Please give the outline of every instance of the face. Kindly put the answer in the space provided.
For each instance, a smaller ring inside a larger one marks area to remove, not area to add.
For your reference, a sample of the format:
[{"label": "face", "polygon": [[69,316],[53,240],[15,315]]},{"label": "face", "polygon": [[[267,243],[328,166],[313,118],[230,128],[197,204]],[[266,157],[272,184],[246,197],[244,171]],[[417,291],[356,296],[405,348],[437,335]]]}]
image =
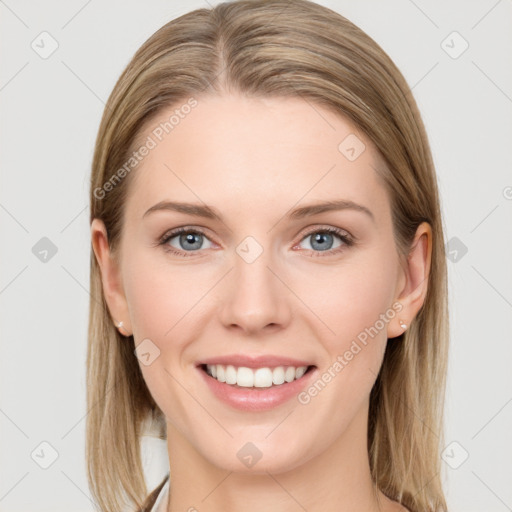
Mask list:
[{"label": "face", "polygon": [[[120,247],[119,296],[109,302],[144,354],[138,361],[148,388],[168,420],[168,433],[213,465],[233,471],[280,472],[294,468],[334,446],[347,445],[365,437],[369,395],[381,365],[388,337],[398,336],[401,304],[396,302],[404,282],[394,241],[389,198],[375,170],[382,163],[370,141],[345,119],[324,108],[297,98],[250,99],[240,96],[197,97],[197,105],[158,141],[154,128],[169,119],[176,106],[162,113],[141,135],[141,141],[150,136],[157,143],[132,173]],[[309,208],[326,202],[337,208]],[[250,457],[262,457],[252,469]]]}]

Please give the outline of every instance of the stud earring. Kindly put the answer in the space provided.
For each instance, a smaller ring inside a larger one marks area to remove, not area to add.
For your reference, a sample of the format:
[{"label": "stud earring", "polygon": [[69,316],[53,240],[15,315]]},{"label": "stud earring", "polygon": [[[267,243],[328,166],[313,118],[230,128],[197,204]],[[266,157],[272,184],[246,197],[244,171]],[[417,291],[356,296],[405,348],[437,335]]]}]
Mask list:
[{"label": "stud earring", "polygon": [[123,323],[123,321],[119,321],[121,322],[115,323],[115,324],[120,333],[124,336],[128,336],[128,335],[120,331],[123,330],[124,330]]},{"label": "stud earring", "polygon": [[405,330],[407,327],[407,325],[402,321],[404,320],[399,320],[400,326],[401,328]]}]

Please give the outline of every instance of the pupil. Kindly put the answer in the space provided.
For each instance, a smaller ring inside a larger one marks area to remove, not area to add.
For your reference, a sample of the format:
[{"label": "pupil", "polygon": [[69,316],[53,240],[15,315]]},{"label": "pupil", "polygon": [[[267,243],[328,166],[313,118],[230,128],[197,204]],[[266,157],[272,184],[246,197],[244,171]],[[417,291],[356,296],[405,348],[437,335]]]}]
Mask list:
[{"label": "pupil", "polygon": [[189,249],[191,248],[195,249],[199,249],[201,245],[201,240],[197,241],[200,236],[203,236],[199,234],[189,233],[181,236],[182,246],[188,244],[189,244]]},{"label": "pupil", "polygon": [[332,239],[332,235],[328,233],[317,233],[314,237],[314,241],[312,245],[314,248],[314,244],[318,243],[320,244],[317,248],[321,250],[327,250],[332,246],[332,242],[331,240],[331,244],[327,244],[327,246],[325,245],[326,237],[331,237]]}]

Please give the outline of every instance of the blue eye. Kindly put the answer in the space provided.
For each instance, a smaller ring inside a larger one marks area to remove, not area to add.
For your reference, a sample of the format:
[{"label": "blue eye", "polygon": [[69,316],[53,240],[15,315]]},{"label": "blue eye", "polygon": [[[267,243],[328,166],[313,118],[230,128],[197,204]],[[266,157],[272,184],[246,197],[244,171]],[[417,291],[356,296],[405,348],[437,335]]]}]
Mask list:
[{"label": "blue eye", "polygon": [[[194,228],[181,227],[166,233],[160,240],[158,244],[164,246],[164,250],[176,255],[184,257],[192,256],[202,249],[208,249],[212,247],[212,243],[200,229]],[[330,227],[324,228],[316,228],[305,235],[300,241],[311,240],[309,245],[311,246],[305,249],[315,256],[327,256],[335,254],[354,244],[354,242],[350,235],[341,229]],[[206,240],[211,246],[204,247],[203,244]],[[336,238],[339,240],[336,246]]]},{"label": "blue eye", "polygon": [[[163,236],[160,243],[165,246],[166,250],[176,254],[181,254],[183,252],[195,252],[200,249],[206,247],[202,247],[204,240],[208,240],[204,233],[198,230],[185,228],[179,228]],[[174,238],[177,242],[170,243]]]},{"label": "blue eye", "polygon": [[[312,251],[313,256],[327,256],[332,255],[344,250],[344,248],[352,246],[354,242],[350,236],[345,232],[337,228],[329,227],[324,228],[316,228],[308,233],[302,240],[310,241],[310,248],[305,248],[310,251]],[[341,241],[333,248],[336,237]]]}]

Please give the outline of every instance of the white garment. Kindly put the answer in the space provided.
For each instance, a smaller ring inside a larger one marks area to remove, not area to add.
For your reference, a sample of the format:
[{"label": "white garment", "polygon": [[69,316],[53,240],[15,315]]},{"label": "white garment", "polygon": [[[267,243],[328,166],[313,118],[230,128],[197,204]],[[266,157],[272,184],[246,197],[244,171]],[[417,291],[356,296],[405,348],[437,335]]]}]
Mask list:
[{"label": "white garment", "polygon": [[169,492],[169,479],[168,477],[165,483],[160,491],[152,509],[151,508],[151,512],[167,512]]}]

